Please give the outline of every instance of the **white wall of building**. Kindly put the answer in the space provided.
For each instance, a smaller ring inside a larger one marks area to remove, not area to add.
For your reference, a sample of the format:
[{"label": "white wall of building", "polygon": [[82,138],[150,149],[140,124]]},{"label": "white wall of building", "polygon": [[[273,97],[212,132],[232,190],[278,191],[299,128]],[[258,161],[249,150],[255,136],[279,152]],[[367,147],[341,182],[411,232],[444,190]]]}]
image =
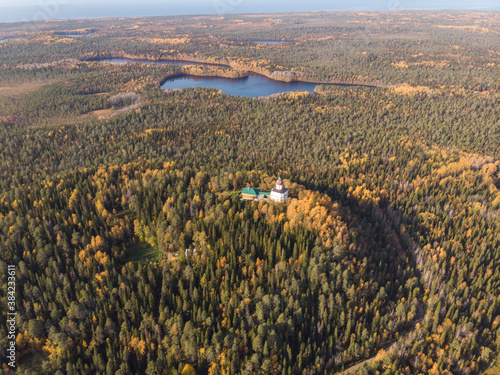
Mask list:
[{"label": "white wall of building", "polygon": [[270,199],[277,202],[283,202],[287,199],[288,195],[288,191],[284,191],[283,193],[279,193],[271,190]]}]

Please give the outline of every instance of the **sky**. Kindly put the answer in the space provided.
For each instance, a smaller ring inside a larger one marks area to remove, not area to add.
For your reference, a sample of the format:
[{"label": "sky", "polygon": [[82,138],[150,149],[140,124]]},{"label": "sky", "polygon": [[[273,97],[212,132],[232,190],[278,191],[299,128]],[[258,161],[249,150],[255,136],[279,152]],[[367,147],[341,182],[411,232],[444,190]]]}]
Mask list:
[{"label": "sky", "polygon": [[16,0],[16,6],[12,6],[13,0],[0,0],[0,22],[30,21],[48,19],[85,18],[116,17],[161,16],[188,14],[215,14],[272,12],[289,11],[383,10],[406,9],[462,9],[485,10],[500,10],[500,0],[329,0],[186,0],[109,0],[105,1],[93,0]]}]

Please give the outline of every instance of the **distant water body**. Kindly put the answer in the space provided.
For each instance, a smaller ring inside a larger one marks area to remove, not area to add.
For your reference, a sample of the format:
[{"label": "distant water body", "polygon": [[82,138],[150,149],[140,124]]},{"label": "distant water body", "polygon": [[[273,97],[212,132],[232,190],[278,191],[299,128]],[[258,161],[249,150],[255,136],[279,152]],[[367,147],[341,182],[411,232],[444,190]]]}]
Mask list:
[{"label": "distant water body", "polygon": [[86,37],[91,35],[90,33],[88,34],[57,34],[64,37],[77,38]]},{"label": "distant water body", "polygon": [[208,64],[200,62],[201,63],[187,61],[177,60],[150,60],[138,59],[116,58],[109,58],[105,59],[99,59],[94,61],[113,63],[117,64],[130,63],[140,63],[144,64],[167,65],[177,65],[181,66],[194,65],[214,65],[212,64]]},{"label": "distant water body", "polygon": [[[417,0],[413,2],[396,2],[388,0],[339,0],[332,2],[326,2],[322,0],[312,0],[305,2],[297,0],[278,0],[271,2],[264,0],[244,1],[222,0],[186,0],[175,4],[171,1],[161,3],[154,0],[139,3],[125,0],[121,1],[115,0],[104,4],[91,2],[86,4],[78,3],[79,0],[53,0],[49,1],[38,1],[40,5],[24,6],[0,6],[0,22],[36,21],[50,19],[74,19],[120,17],[173,16],[177,15],[216,14],[221,15],[228,14],[278,12],[311,11],[377,10],[386,11],[394,9],[394,3],[399,4],[397,8],[424,9],[464,9],[487,10],[500,10],[500,2],[489,0],[479,0],[472,2],[468,0]],[[37,4],[37,0],[33,0],[32,4]]]}]

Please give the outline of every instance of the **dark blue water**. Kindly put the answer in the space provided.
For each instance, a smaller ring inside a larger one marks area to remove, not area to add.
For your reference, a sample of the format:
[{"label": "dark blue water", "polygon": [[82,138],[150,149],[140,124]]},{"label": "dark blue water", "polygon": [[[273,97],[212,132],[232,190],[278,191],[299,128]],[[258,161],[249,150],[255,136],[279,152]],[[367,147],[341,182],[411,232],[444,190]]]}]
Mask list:
[{"label": "dark blue water", "polygon": [[283,82],[271,80],[262,76],[253,75],[242,79],[235,79],[211,77],[202,77],[182,76],[169,79],[162,84],[161,89],[178,89],[198,87],[210,88],[214,88],[226,94],[253,97],[261,97],[291,91],[306,91],[313,94],[316,84],[312,83],[298,82]]},{"label": "dark blue water", "polygon": [[108,59],[100,59],[97,61],[101,62],[116,63],[120,64],[125,63],[136,63],[149,64],[172,65],[178,65],[182,66],[193,65],[210,65],[201,63],[184,61],[175,61],[171,60],[165,61],[142,60],[138,59],[116,58],[110,58]]}]

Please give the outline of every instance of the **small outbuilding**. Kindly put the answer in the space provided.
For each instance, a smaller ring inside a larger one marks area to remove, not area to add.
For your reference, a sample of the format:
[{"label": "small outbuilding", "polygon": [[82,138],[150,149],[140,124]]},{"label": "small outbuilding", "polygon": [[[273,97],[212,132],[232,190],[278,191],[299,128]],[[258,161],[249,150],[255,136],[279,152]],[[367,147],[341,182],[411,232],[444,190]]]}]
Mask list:
[{"label": "small outbuilding", "polygon": [[242,189],[242,197],[243,199],[252,200],[258,199],[259,197],[260,192],[259,189],[252,188],[248,187],[246,187]]}]

